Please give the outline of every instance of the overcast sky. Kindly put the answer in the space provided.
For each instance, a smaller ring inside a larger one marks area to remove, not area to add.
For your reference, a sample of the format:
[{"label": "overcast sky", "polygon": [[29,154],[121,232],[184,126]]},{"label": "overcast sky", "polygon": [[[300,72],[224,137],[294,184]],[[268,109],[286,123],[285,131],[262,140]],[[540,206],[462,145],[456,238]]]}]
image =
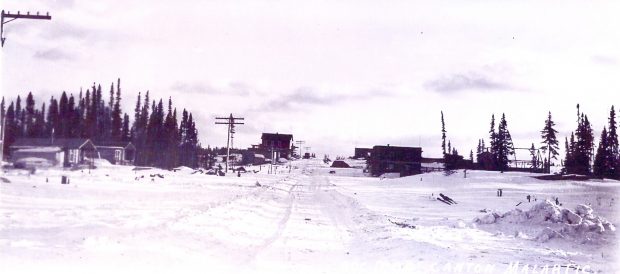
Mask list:
[{"label": "overcast sky", "polygon": [[598,138],[612,104],[620,108],[620,1],[255,1],[41,1],[3,0],[0,5],[7,11],[51,12],[52,21],[17,20],[5,26],[6,43],[2,51],[2,95],[11,99],[32,90],[38,103],[65,90],[75,94],[97,82],[107,89],[120,76],[125,110],[132,116],[137,93],[150,90],[151,98],[172,98],[177,108],[187,108],[197,119],[200,139],[203,145],[226,146],[226,129],[213,124],[215,115],[232,114],[246,118],[246,124],[238,128],[234,146],[243,147],[260,142],[260,132],[291,133],[318,154],[351,155],[355,146],[364,147],[379,144],[422,146],[425,156],[440,156],[440,111],[444,111],[448,137],[461,153],[466,155],[476,147],[478,138],[487,138],[491,114],[505,113],[516,147],[527,147],[540,141],[539,135],[548,111],[552,112],[563,140],[575,127],[575,104],[580,103],[594,125]]}]

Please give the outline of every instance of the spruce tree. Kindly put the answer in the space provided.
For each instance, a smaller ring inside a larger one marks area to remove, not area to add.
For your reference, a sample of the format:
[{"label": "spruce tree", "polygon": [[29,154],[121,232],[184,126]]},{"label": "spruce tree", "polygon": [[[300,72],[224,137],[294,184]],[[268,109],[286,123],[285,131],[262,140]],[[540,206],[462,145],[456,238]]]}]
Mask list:
[{"label": "spruce tree", "polygon": [[617,130],[616,115],[615,110],[613,105],[610,111],[608,136],[607,137],[607,142],[609,146],[610,154],[611,167],[610,176],[616,178],[620,178],[620,156]]},{"label": "spruce tree", "polygon": [[123,118],[121,136],[121,141],[125,142],[129,142],[131,139],[131,135],[129,123],[129,115],[125,113]]},{"label": "spruce tree", "polygon": [[15,106],[13,102],[11,102],[6,112],[5,126],[6,128],[5,132],[4,132],[3,155],[8,155],[9,148],[15,140],[17,136],[17,121],[16,117]]},{"label": "spruce tree", "polygon": [[495,143],[496,145],[496,151],[498,167],[502,171],[506,170],[509,166],[509,161],[508,157],[514,154],[514,150],[511,136],[507,126],[507,122],[505,118],[505,114],[502,115],[498,129],[497,135]]},{"label": "spruce tree", "polygon": [[495,121],[494,114],[492,114],[491,124],[490,127],[489,134],[490,139],[489,143],[490,147],[490,152],[493,159],[493,163],[496,168],[499,167],[498,157],[497,150],[497,134],[495,130]]},{"label": "spruce tree", "polygon": [[599,177],[609,177],[612,170],[612,166],[611,155],[611,151],[608,142],[608,137],[607,130],[605,126],[602,132],[593,167],[593,174]]},{"label": "spruce tree", "polygon": [[14,135],[16,138],[21,137],[23,137],[24,132],[23,129],[23,120],[24,122],[23,116],[24,118],[23,112],[21,106],[21,99],[19,95],[18,96],[15,105],[14,129]]},{"label": "spruce tree", "polygon": [[120,77],[117,82],[116,91],[116,97],[114,103],[112,107],[112,126],[111,124],[112,130],[112,139],[116,141],[120,141],[120,140],[124,139],[122,135],[123,129],[123,121],[121,117],[121,109],[120,104],[121,98]]},{"label": "spruce tree", "polygon": [[81,118],[80,113],[79,106],[76,106],[76,102],[72,93],[69,98],[67,110],[69,122],[68,129],[68,137],[72,138],[76,138],[80,136],[81,132]]},{"label": "spruce tree", "polygon": [[441,119],[442,131],[441,129],[442,135],[442,148],[443,154],[441,155],[445,155],[446,153],[446,134],[444,118],[443,111],[441,111]]},{"label": "spruce tree", "polygon": [[551,112],[549,112],[547,120],[545,122],[545,126],[541,132],[541,136],[543,140],[542,143],[545,146],[541,147],[548,153],[547,162],[550,165],[544,167],[550,174],[550,166],[552,162],[552,159],[557,159],[559,144],[556,135],[558,131],[554,129],[555,124],[552,119]]},{"label": "spruce tree", "polygon": [[31,92],[29,92],[26,101],[25,116],[25,120],[23,121],[25,130],[26,137],[36,137],[36,132],[34,131],[35,111],[35,102],[33,96]]},{"label": "spruce tree", "polygon": [[59,119],[59,108],[57,100],[52,96],[50,100],[50,105],[48,109],[47,120],[46,133],[46,137],[52,137],[52,131],[55,135],[56,134],[58,133]]}]

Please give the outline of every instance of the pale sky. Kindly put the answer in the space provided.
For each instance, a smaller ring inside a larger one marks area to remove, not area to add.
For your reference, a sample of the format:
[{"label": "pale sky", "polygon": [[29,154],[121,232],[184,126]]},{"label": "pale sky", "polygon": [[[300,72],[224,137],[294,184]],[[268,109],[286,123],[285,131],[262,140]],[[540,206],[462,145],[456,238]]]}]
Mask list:
[{"label": "pale sky", "polygon": [[246,118],[246,124],[238,128],[234,146],[243,147],[259,143],[261,132],[292,133],[296,140],[303,140],[318,155],[324,154],[350,156],[355,148],[382,144],[422,146],[424,157],[440,156],[440,111],[444,111],[449,140],[467,157],[479,138],[487,138],[491,114],[506,113],[509,129],[518,148],[540,143],[540,133],[548,111],[552,112],[562,141],[576,127],[575,106],[578,102],[593,124],[598,138],[612,104],[620,108],[620,1],[209,1],[41,1],[3,0],[0,5],[6,11],[50,12],[52,21],[17,20],[5,26],[6,45],[2,49],[2,95],[13,100],[19,94],[34,93],[38,104],[65,91],[76,94],[96,82],[107,92],[111,83],[120,77],[125,110],[132,116],[137,93],[149,90],[154,99],[172,97],[176,108],[186,108],[195,115],[202,145],[226,146],[225,127],[214,125],[214,117],[231,113]]}]

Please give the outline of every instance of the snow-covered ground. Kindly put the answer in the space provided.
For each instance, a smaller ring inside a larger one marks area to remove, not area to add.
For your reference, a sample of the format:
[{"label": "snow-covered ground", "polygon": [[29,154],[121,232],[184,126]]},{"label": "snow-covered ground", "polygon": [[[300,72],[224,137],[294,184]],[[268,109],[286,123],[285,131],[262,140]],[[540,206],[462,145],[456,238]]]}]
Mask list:
[{"label": "snow-covered ground", "polygon": [[[530,273],[558,264],[564,273],[568,264],[571,271],[587,265],[587,272],[619,273],[617,232],[608,225],[604,231],[561,230],[574,224],[554,223],[562,218],[544,218],[545,210],[529,210],[537,205],[566,215],[581,204],[591,205],[592,215],[606,220],[618,228],[620,220],[618,203],[620,183],[616,181],[538,181],[529,174],[468,171],[465,179],[462,171],[447,176],[440,172],[395,179],[365,178],[361,169],[330,168],[319,160],[299,160],[278,168],[277,174],[267,174],[268,167],[254,168],[238,177],[232,174],[225,177],[204,175],[183,167],[175,172],[155,169],[135,171],[128,167],[106,165],[91,171],[40,170],[32,176],[26,171],[8,171],[2,176],[11,183],[0,183],[0,263],[4,273],[68,272],[73,273],[111,272],[134,273],[216,273],[220,272],[249,273],[428,273],[503,273],[519,264],[519,274],[526,263]],[[439,193],[452,197],[458,204],[448,205],[435,199]],[[562,206],[543,202],[557,197]],[[69,177],[70,184],[60,184],[62,174]],[[496,197],[497,188],[503,188],[503,197]],[[539,237],[548,234],[551,229],[556,237]],[[525,200],[528,194],[533,196],[532,203]]]}]

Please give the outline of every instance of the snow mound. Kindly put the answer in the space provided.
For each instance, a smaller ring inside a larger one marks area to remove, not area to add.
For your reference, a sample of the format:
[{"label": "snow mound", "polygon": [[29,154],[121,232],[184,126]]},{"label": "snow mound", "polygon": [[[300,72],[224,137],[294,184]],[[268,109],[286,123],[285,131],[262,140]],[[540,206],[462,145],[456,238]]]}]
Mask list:
[{"label": "snow mound", "polygon": [[190,174],[194,172],[195,170],[189,167],[185,166],[180,166],[173,169],[174,172],[180,172],[186,174]]},{"label": "snow mound", "polygon": [[515,209],[502,214],[494,212],[481,217],[474,218],[474,222],[480,224],[518,224],[530,226],[546,226],[534,239],[540,242],[545,242],[551,239],[577,239],[584,243],[590,242],[599,235],[615,231],[615,226],[604,218],[600,216],[595,215],[591,207],[583,204],[577,206],[574,211],[557,205],[548,200],[535,204],[529,211],[523,211],[520,209]]},{"label": "snow mound", "polygon": [[108,166],[115,166],[108,161],[109,160],[103,159],[93,159],[93,161],[94,165],[99,167]]}]

